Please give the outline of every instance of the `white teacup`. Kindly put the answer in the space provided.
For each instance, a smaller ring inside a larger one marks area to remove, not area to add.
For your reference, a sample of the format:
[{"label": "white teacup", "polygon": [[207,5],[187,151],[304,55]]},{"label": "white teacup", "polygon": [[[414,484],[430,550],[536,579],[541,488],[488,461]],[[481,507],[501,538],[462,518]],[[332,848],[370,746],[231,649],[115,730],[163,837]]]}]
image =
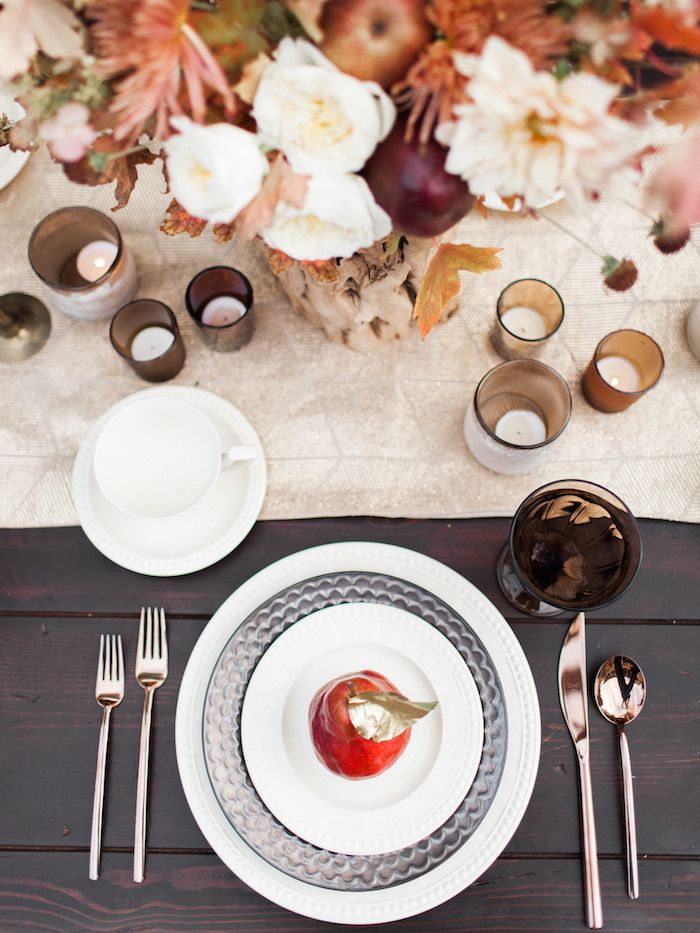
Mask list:
[{"label": "white teacup", "polygon": [[137,400],[121,409],[107,422],[97,441],[93,463],[96,480],[101,492],[112,505],[131,516],[144,519],[159,519],[173,517],[191,509],[207,495],[215,484],[222,468],[241,461],[255,459],[255,447],[233,447],[223,453],[217,429],[206,415],[190,404],[173,398],[155,397]]}]

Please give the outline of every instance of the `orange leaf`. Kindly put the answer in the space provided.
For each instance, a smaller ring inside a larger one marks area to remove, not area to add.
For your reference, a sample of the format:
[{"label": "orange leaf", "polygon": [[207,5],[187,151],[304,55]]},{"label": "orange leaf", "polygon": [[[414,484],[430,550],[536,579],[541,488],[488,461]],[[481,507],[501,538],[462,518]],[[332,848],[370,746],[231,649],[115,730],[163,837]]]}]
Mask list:
[{"label": "orange leaf", "polygon": [[126,206],[138,179],[137,168],[138,164],[152,164],[158,156],[145,149],[114,157],[121,149],[120,143],[113,136],[105,135],[96,139],[91,148],[92,153],[107,157],[102,170],[97,170],[92,163],[89,153],[77,162],[63,164],[64,173],[72,182],[93,186],[116,182],[114,193],[116,204],[111,210],[116,211]]},{"label": "orange leaf", "polygon": [[170,203],[166,211],[166,216],[160,227],[161,232],[171,236],[186,232],[192,238],[199,236],[203,231],[207,225],[207,221],[190,215],[174,198]]},{"label": "orange leaf", "polygon": [[231,223],[215,223],[212,229],[213,234],[216,240],[221,243],[226,243],[231,241],[236,234],[235,224]]},{"label": "orange leaf", "polygon": [[443,243],[438,245],[437,250],[426,270],[414,307],[414,317],[418,320],[421,336],[425,337],[439,320],[443,310],[451,299],[459,293],[461,284],[459,273],[463,271],[478,274],[500,268],[501,264],[496,254],[500,252],[500,248],[481,248],[466,244]]},{"label": "orange leaf", "polygon": [[295,174],[282,155],[278,153],[260,191],[240,213],[237,219],[237,231],[243,241],[251,239],[262,229],[271,224],[274,218],[277,206],[280,201],[287,203],[294,207],[300,208],[304,205],[308,181],[306,177]]},{"label": "orange leaf", "polygon": [[673,14],[659,6],[641,9],[636,18],[637,22],[657,41],[668,48],[680,50],[695,55],[700,54],[700,29],[682,24]]}]

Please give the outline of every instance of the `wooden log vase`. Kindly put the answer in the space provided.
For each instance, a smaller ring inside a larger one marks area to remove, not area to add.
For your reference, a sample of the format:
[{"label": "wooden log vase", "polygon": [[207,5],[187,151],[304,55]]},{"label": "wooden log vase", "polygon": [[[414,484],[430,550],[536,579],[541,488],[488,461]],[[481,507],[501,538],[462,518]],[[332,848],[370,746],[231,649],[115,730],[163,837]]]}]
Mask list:
[{"label": "wooden log vase", "polygon": [[[362,352],[372,351],[391,341],[401,339],[416,330],[413,314],[414,303],[433,244],[430,239],[401,237],[393,250],[389,241],[382,241],[347,258],[331,260],[321,263],[299,262],[263,246],[269,264],[290,301],[293,311],[323,330],[329,339]],[[451,315],[456,307],[456,300],[443,313],[443,319]]]}]

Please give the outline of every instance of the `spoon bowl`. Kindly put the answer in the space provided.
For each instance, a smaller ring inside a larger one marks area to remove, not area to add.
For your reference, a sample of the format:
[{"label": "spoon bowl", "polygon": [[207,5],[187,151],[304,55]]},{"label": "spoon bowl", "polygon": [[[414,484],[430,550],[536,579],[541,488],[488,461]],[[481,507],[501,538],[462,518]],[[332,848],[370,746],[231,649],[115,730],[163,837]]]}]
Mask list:
[{"label": "spoon bowl", "polygon": [[594,695],[599,711],[608,721],[617,726],[620,749],[623,783],[626,833],[628,895],[632,900],[639,897],[636,832],[632,771],[625,726],[636,718],[643,708],[646,696],[646,681],[643,673],[635,661],[626,656],[616,654],[601,665],[595,678]]},{"label": "spoon bowl", "polygon": [[643,673],[635,661],[626,656],[616,655],[605,661],[600,667],[595,679],[595,700],[601,714],[612,724],[623,726],[633,721],[639,714],[643,708],[646,696],[646,681]]}]

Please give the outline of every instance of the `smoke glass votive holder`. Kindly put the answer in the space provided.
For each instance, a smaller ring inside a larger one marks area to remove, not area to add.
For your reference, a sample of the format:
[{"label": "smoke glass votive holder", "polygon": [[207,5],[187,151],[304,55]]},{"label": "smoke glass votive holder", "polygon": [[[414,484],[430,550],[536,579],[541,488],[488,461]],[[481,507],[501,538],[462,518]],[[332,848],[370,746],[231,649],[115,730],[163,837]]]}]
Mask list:
[{"label": "smoke glass votive holder", "polygon": [[66,207],[49,214],[33,229],[28,248],[29,261],[35,273],[48,287],[53,305],[68,316],[86,321],[106,320],[134,297],[138,283],[136,266],[133,257],[123,241],[119,230],[112,219],[91,207]]},{"label": "smoke glass votive holder", "polygon": [[499,355],[508,360],[534,357],[540,353],[548,339],[556,333],[564,320],[564,303],[558,292],[546,282],[536,279],[521,279],[511,283],[501,293],[497,302],[497,318],[492,334],[492,344]]},{"label": "smoke glass votive holder", "polygon": [[253,308],[253,288],[245,275],[232,267],[214,266],[203,270],[193,277],[186,290],[185,303],[188,313],[196,325],[200,337],[211,349],[221,352],[237,351],[251,341],[255,327]]},{"label": "smoke glass votive holder", "polygon": [[505,361],[488,372],[479,384],[464,420],[464,436],[468,448],[479,463],[497,473],[513,475],[530,472],[546,462],[569,421],[572,408],[571,392],[564,378],[550,367],[536,360]]},{"label": "smoke glass votive holder", "polygon": [[598,345],[591,361],[582,378],[582,392],[591,406],[605,413],[613,413],[623,411],[654,387],[661,378],[664,367],[664,356],[658,344],[648,335],[632,329],[614,331],[602,339]]},{"label": "smoke glass votive holder", "polygon": [[174,378],[182,369],[186,357],[184,345],[175,316],[170,308],[160,301],[149,299],[139,299],[124,306],[114,315],[110,328],[110,340],[114,349],[142,379],[151,382],[162,382]]}]

